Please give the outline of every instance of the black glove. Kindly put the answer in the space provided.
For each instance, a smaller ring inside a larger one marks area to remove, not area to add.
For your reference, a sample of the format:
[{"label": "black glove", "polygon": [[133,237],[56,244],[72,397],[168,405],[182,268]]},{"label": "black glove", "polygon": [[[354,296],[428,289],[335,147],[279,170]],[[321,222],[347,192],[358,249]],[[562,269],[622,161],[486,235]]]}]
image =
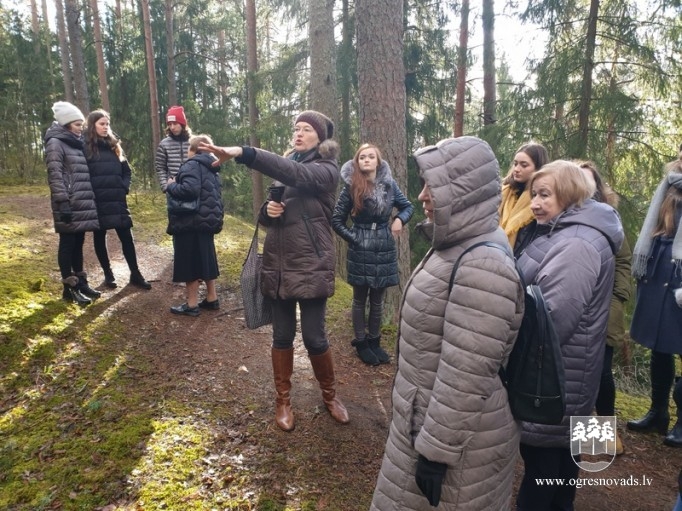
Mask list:
[{"label": "black glove", "polygon": [[431,506],[435,507],[439,505],[441,494],[442,484],[447,468],[447,464],[431,461],[419,454],[416,468],[415,479],[417,485],[429,502]]},{"label": "black glove", "polygon": [[73,215],[72,211],[68,202],[63,202],[59,204],[60,221],[66,223],[71,223],[73,219]]}]

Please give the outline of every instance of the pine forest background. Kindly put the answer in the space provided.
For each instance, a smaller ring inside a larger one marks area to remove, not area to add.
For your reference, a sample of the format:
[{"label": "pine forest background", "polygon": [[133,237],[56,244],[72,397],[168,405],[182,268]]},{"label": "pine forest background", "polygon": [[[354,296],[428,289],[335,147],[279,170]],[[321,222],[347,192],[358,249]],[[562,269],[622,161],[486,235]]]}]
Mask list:
[{"label": "pine forest background", "polygon": [[[169,105],[183,104],[193,133],[209,133],[219,145],[257,145],[281,154],[288,146],[295,113],[311,107],[325,112],[335,120],[343,161],[349,160],[360,143],[372,140],[380,146],[400,185],[415,204],[420,185],[410,154],[417,148],[450,136],[473,135],[489,141],[505,175],[518,146],[532,139],[548,147],[551,158],[595,160],[606,181],[621,195],[620,214],[633,245],[650,199],[668,161],[676,158],[682,139],[682,10],[679,0],[531,0],[496,2],[405,0],[195,0],[184,2],[169,0],[33,0],[1,2],[0,8],[0,179],[8,183],[45,182],[42,137],[53,118],[50,106],[57,100],[73,101],[85,113],[97,108],[107,109],[134,169],[135,187],[157,191],[153,164],[155,148],[163,134],[164,115]],[[230,163],[223,171],[225,208],[232,214],[250,219],[263,198],[264,178]],[[400,245],[401,269],[405,277],[427,249],[419,239],[406,236]],[[496,44],[495,36],[512,29],[529,32],[545,45],[535,52],[526,44]]]}]

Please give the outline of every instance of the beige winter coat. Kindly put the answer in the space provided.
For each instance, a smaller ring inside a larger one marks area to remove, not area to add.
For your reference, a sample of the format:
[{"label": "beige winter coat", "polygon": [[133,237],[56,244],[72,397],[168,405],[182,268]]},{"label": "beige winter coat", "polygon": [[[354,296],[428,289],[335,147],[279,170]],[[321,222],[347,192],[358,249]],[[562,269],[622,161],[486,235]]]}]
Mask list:
[{"label": "beige winter coat", "polygon": [[[451,293],[448,286],[454,262],[467,247],[486,239],[508,247],[507,237],[499,226],[500,185],[498,164],[489,146],[473,136],[445,140],[415,154],[421,175],[431,191],[434,207],[434,222],[423,226],[432,236],[432,248],[415,270],[407,284],[401,308],[398,366],[394,384],[392,418],[384,457],[371,507],[373,511],[420,510],[473,510],[497,511],[509,509],[519,442],[519,425],[513,420],[505,390],[498,375],[499,368],[507,359],[517,335],[523,310],[523,293],[512,259],[496,248],[478,247],[462,258]],[[433,509],[414,482],[418,453],[433,461],[447,464],[440,505]]]}]

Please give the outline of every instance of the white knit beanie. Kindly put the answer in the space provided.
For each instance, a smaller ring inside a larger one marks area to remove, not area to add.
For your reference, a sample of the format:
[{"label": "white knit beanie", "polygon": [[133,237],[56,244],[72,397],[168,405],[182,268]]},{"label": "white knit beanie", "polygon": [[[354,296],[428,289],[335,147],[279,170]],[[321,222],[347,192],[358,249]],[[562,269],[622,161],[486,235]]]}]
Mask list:
[{"label": "white knit beanie", "polygon": [[60,125],[65,126],[72,122],[79,120],[85,121],[84,116],[78,107],[68,102],[58,101],[52,107],[55,119]]}]

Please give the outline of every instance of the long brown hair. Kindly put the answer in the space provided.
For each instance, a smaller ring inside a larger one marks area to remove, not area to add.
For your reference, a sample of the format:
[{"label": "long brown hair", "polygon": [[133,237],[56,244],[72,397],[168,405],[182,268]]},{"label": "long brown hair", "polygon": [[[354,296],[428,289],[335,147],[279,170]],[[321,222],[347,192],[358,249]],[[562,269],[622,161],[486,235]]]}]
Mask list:
[{"label": "long brown hair", "polygon": [[[536,172],[541,169],[544,165],[548,163],[549,159],[548,153],[546,149],[542,144],[535,142],[529,142],[519,147],[515,153],[515,155],[522,152],[526,154],[533,162],[535,167]],[[501,183],[515,186],[516,183],[513,178],[513,162],[506,176]],[[525,184],[521,186],[525,187]]]},{"label": "long brown hair", "polygon": [[[663,201],[659,210],[657,223],[653,233],[652,237],[663,235],[671,237],[676,235],[676,212],[682,205],[682,191],[674,186],[670,186]],[[677,160],[668,164],[666,170],[670,173],[682,173],[682,160]]]},{"label": "long brown hair", "polygon": [[382,163],[382,156],[378,147],[370,143],[365,143],[359,147],[354,156],[352,165],[353,169],[350,180],[350,186],[351,196],[353,200],[353,208],[351,212],[352,217],[358,215],[363,208],[364,198],[368,196],[374,189],[374,182],[368,180],[365,176],[359,169],[359,157],[361,152],[373,148],[377,156],[377,171]]},{"label": "long brown hair", "polygon": [[96,122],[105,117],[110,120],[110,114],[101,108],[93,111],[88,115],[86,127],[86,155],[89,157],[95,156],[99,154],[98,141],[103,139],[122,162],[125,158],[119,139],[114,134],[111,129],[106,137],[99,137],[96,130]]},{"label": "long brown hair", "polygon": [[596,191],[593,197],[597,201],[608,204],[614,208],[617,208],[619,202],[619,198],[616,192],[607,184],[603,180],[600,175],[594,162],[589,160],[587,161],[576,161],[580,168],[587,170],[590,172],[595,182],[596,187]]}]

